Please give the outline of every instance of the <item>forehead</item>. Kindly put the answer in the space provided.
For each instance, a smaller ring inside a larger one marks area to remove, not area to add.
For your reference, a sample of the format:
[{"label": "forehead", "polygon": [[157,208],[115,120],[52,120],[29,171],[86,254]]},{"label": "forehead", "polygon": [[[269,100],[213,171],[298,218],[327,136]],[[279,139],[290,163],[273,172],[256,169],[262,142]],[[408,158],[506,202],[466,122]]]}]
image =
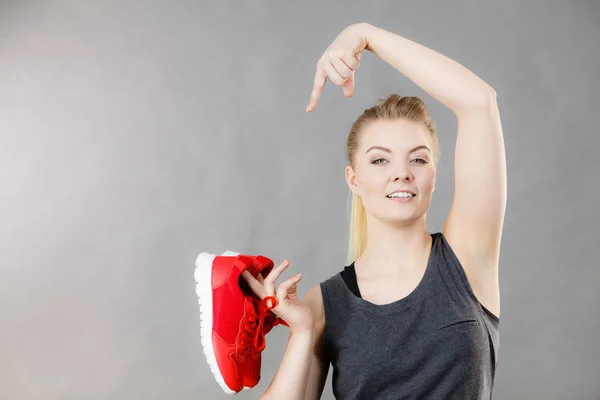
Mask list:
[{"label": "forehead", "polygon": [[373,121],[363,127],[363,131],[360,140],[360,149],[363,151],[371,146],[378,145],[387,147],[395,151],[399,151],[411,149],[419,145],[427,145],[431,148],[431,139],[426,127],[424,125],[401,119],[395,120],[379,120]]}]

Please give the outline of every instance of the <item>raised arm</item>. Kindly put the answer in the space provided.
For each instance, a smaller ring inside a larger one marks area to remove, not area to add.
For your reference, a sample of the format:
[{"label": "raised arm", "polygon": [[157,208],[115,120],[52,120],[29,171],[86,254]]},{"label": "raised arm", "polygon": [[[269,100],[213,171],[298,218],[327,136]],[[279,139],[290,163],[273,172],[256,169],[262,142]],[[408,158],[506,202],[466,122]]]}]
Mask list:
[{"label": "raised arm", "polygon": [[479,300],[498,317],[500,313],[498,275],[499,257],[507,193],[507,181],[505,147],[495,90],[472,72],[455,61],[429,48],[397,35],[366,24],[357,28],[366,38],[366,48],[394,67],[455,113],[459,125],[455,148],[455,191],[449,214],[444,227],[444,234],[457,255]]}]

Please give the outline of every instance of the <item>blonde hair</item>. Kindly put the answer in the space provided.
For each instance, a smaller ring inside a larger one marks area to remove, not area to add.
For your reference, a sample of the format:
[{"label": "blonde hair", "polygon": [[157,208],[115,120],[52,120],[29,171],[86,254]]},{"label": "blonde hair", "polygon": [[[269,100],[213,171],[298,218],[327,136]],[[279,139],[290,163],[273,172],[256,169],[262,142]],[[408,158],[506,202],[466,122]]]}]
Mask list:
[{"label": "blonde hair", "polygon": [[[424,103],[419,97],[411,96],[400,96],[396,94],[392,94],[384,99],[380,99],[379,103],[363,112],[352,125],[347,139],[346,150],[348,165],[355,169],[355,155],[359,145],[362,128],[371,121],[380,120],[391,120],[402,119],[421,124],[426,127],[432,140],[436,167],[441,156],[438,139],[435,126]],[[351,192],[351,202],[348,257],[347,261],[348,265],[357,259],[365,249],[367,236],[367,218],[364,206],[360,197]]]}]

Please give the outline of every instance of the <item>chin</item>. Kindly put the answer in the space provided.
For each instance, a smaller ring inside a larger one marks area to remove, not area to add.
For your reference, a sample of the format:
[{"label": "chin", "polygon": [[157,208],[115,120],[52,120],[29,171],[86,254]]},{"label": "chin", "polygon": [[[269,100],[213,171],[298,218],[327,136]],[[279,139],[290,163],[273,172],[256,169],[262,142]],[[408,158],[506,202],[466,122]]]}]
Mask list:
[{"label": "chin", "polygon": [[413,223],[421,219],[426,213],[427,209],[424,210],[412,208],[408,208],[403,210],[396,210],[393,212],[389,212],[384,216],[384,220],[388,221],[391,223],[404,225]]},{"label": "chin", "polygon": [[413,212],[415,211],[399,212],[397,211],[392,213],[388,212],[379,213],[374,216],[379,220],[385,223],[394,225],[399,226],[409,225],[419,220],[421,216]]}]

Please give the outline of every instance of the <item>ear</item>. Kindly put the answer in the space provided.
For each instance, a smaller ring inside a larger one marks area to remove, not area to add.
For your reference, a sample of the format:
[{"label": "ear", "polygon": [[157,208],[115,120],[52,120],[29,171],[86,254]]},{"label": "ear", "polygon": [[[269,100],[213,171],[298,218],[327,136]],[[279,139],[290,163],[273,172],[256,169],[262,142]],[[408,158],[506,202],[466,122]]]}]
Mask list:
[{"label": "ear", "polygon": [[358,195],[358,188],[356,176],[351,166],[347,165],[345,169],[345,178],[349,188],[355,195]]}]

